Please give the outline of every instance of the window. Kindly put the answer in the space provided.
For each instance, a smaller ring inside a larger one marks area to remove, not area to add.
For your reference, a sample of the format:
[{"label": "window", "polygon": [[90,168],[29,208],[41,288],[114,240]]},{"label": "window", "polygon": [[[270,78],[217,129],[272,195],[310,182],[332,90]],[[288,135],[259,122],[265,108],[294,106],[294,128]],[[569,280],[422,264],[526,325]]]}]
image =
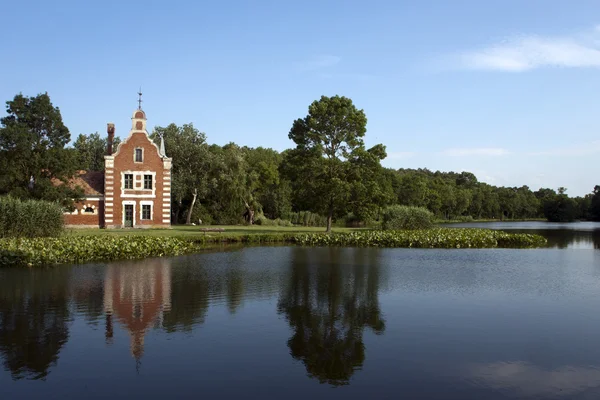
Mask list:
[{"label": "window", "polygon": [[150,220],[151,218],[151,205],[144,205],[146,204],[142,205],[142,220]]},{"label": "window", "polygon": [[124,177],[124,189],[133,189],[133,174],[125,174]]},{"label": "window", "polygon": [[86,207],[84,211],[86,213],[94,213],[94,209],[91,207]]},{"label": "window", "polygon": [[143,150],[140,148],[136,148],[135,151],[135,162],[143,162]]},{"label": "window", "polygon": [[148,189],[151,190],[152,188],[153,179],[152,175],[144,175],[144,189]]}]

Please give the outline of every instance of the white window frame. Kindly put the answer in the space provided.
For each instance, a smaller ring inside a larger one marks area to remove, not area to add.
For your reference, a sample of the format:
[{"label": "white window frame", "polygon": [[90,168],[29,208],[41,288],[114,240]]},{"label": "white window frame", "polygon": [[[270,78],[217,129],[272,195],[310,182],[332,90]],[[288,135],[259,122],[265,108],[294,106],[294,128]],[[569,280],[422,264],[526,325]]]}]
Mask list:
[{"label": "white window frame", "polygon": [[[153,221],[154,201],[149,200],[151,201],[140,201],[140,221]],[[150,219],[144,219],[143,216],[143,206],[145,205],[149,205],[150,207]]]},{"label": "white window frame", "polygon": [[[144,148],[142,147],[136,147],[135,149],[134,147],[133,158],[134,163],[139,164],[143,163],[144,161],[144,156],[145,156],[144,152]],[[142,150],[141,151],[142,157],[142,161],[137,161],[136,158],[136,154],[138,149]]]},{"label": "white window frame", "polygon": [[[135,175],[133,171],[127,171],[122,174],[122,182],[121,186],[122,190],[135,190]],[[125,176],[127,175],[132,175],[132,187],[130,188],[125,188]]]},{"label": "white window frame", "polygon": [[126,200],[122,201],[122,227],[125,227],[125,205],[133,205],[133,212],[132,216],[133,218],[132,224],[132,228],[136,226],[136,201],[130,200]]},{"label": "white window frame", "polygon": [[[156,175],[147,174],[143,174],[142,177],[142,190],[153,190],[155,185]],[[145,188],[145,176],[150,176],[151,178],[151,184],[152,188],[148,189]]]},{"label": "white window frame", "polygon": [[[129,171],[121,171],[121,198],[156,198],[157,175],[156,171]],[[133,189],[124,189],[125,182],[125,178],[124,178],[126,174],[133,174]],[[144,175],[152,175],[152,189],[143,189],[143,183]],[[124,193],[127,191],[133,191],[144,192],[141,194]],[[136,188],[136,182],[141,182],[141,186]],[[138,176],[141,179],[137,179]]]}]

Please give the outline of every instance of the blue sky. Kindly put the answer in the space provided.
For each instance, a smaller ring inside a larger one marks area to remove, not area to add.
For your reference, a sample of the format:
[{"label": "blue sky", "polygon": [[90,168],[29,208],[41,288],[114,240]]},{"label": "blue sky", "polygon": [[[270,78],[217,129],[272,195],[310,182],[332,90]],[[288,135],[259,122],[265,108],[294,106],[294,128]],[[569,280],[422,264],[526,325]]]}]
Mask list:
[{"label": "blue sky", "polygon": [[519,0],[319,1],[172,1],[52,1],[10,2],[2,5],[0,81],[0,100],[7,101],[20,92],[28,96],[47,91],[55,105],[59,106],[74,139],[80,133],[105,132],[107,122],[115,122],[118,136],[127,136],[140,85],[149,126],[191,123],[207,134],[209,143],[223,144],[232,141],[242,145],[271,147],[280,150],[294,146],[286,137],[294,119],[305,116],[310,103],[321,96],[338,94],[349,97],[368,114],[366,145],[385,143],[389,154],[385,166],[474,172],[480,180],[497,185],[567,188],[570,195],[584,195],[600,182],[598,158],[600,150],[600,5],[598,1]]}]

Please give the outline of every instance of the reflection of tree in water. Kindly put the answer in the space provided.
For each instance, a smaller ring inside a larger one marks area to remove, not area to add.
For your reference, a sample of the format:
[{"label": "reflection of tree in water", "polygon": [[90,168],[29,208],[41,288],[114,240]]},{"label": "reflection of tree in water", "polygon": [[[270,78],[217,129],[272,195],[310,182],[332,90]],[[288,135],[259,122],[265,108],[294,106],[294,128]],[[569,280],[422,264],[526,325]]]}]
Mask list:
[{"label": "reflection of tree in water", "polygon": [[69,333],[67,323],[69,319],[68,298],[68,271],[59,269],[51,271],[45,270],[27,270],[19,271],[12,269],[0,272],[0,353],[4,361],[5,368],[11,372],[13,379],[43,379],[48,375],[50,366],[56,363],[61,349],[68,339]]},{"label": "reflection of tree in water", "polygon": [[172,268],[171,273],[172,277],[171,282],[171,308],[163,314],[162,326],[168,333],[180,331],[190,332],[199,324],[205,323],[204,322],[209,305],[209,280],[205,269],[198,265],[196,261],[192,258],[183,259],[179,260],[176,266]]},{"label": "reflection of tree in water", "polygon": [[[379,269],[374,251],[367,249],[309,249],[299,248],[294,250],[294,255],[288,287],[282,293],[278,306],[279,312],[284,314],[294,332],[288,343],[291,355],[304,363],[309,375],[324,383],[335,385],[347,384],[355,370],[361,367],[365,358],[365,351],[362,338],[364,329],[368,327],[377,334],[383,333],[385,326],[378,303]],[[315,254],[314,260],[309,254]]]}]

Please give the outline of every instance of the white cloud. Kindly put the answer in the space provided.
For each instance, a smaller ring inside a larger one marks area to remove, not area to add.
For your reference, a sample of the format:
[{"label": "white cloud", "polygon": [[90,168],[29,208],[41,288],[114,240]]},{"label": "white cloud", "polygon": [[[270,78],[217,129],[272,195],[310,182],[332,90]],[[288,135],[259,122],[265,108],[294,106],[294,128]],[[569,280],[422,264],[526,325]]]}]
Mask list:
[{"label": "white cloud", "polygon": [[494,70],[514,72],[520,72],[545,67],[586,68],[600,68],[600,24],[590,31],[576,35],[549,37],[534,35],[526,35],[507,39],[499,43],[477,50],[464,52],[458,55],[455,61],[460,68],[483,70]]},{"label": "white cloud", "polygon": [[297,63],[297,68],[302,71],[312,71],[330,67],[337,65],[341,61],[340,57],[332,55],[320,55],[312,58],[303,62]]},{"label": "white cloud", "polygon": [[502,156],[510,154],[510,152],[503,148],[450,148],[448,149],[444,150],[440,153],[447,156],[457,157],[470,156]]},{"label": "white cloud", "polygon": [[600,141],[594,141],[590,143],[569,146],[528,153],[528,155],[533,156],[583,156],[596,154],[600,153]]}]

